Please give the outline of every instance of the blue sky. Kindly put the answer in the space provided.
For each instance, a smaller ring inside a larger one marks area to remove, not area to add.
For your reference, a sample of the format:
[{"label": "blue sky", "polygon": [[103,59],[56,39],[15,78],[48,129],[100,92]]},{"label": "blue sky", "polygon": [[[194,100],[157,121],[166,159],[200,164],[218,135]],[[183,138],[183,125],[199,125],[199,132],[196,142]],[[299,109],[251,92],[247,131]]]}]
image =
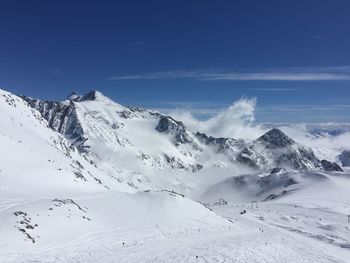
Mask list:
[{"label": "blue sky", "polygon": [[146,106],[163,109],[185,107],[201,118],[209,117],[243,96],[257,98],[257,112],[256,117],[258,121],[319,122],[335,121],[340,122],[350,122],[350,1],[313,0],[305,1],[155,1],[28,1],[6,0],[0,2],[0,88],[13,92],[46,99],[62,99],[72,90],[82,93],[96,88],[122,104]]}]

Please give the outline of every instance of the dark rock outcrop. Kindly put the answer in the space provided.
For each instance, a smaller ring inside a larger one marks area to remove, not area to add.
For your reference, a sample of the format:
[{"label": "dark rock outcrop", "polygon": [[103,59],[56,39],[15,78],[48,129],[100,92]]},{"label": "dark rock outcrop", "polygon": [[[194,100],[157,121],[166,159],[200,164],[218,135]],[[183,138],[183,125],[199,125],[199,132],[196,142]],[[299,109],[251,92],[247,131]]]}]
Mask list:
[{"label": "dark rock outcrop", "polygon": [[295,141],[283,133],[280,129],[276,128],[274,128],[269,131],[257,139],[256,141],[261,143],[265,145],[266,148],[282,148],[290,146],[296,143],[295,142]]},{"label": "dark rock outcrop", "polygon": [[80,101],[91,101],[96,100],[98,92],[96,91],[91,91],[87,93],[82,96],[81,97],[79,100]]},{"label": "dark rock outcrop", "polygon": [[74,101],[57,102],[55,101],[43,101],[23,96],[21,97],[33,108],[39,111],[43,117],[47,121],[50,128],[64,135],[68,139],[79,149],[83,149],[86,141],[83,130],[76,113]]},{"label": "dark rock outcrop", "polygon": [[171,133],[175,135],[175,142],[178,143],[189,143],[193,142],[193,140],[187,131],[183,123],[175,120],[169,116],[161,116],[158,124],[155,129],[159,132],[164,133]]},{"label": "dark rock outcrop", "polygon": [[344,150],[338,157],[343,167],[350,167],[350,151]]},{"label": "dark rock outcrop", "polygon": [[239,139],[238,141],[237,139],[221,137],[217,138],[212,136],[208,136],[204,133],[197,132],[195,135],[202,143],[213,146],[217,148],[217,152],[223,152],[232,149],[239,149],[243,147],[245,142],[246,141]]},{"label": "dark rock outcrop", "polygon": [[253,144],[251,144],[244,148],[238,155],[236,159],[238,162],[252,168],[257,169],[261,168],[268,164],[268,160],[262,153],[257,150]]},{"label": "dark rock outcrop", "polygon": [[243,149],[237,156],[236,160],[239,162],[256,169],[270,169],[277,166],[278,167],[299,170],[322,170],[320,160],[316,157],[311,149],[308,149],[298,144],[282,132],[281,130],[274,128],[263,135],[245,147]]},{"label": "dark rock outcrop", "polygon": [[89,91],[89,92],[83,95],[79,95],[79,94],[75,92],[71,92],[67,97],[67,100],[78,102],[87,101],[91,101],[96,100],[96,99],[100,93],[98,91],[92,90],[94,91]]},{"label": "dark rock outcrop", "polygon": [[326,160],[322,160],[321,162],[322,166],[325,171],[332,171],[343,172],[343,170],[337,163],[328,161]]}]

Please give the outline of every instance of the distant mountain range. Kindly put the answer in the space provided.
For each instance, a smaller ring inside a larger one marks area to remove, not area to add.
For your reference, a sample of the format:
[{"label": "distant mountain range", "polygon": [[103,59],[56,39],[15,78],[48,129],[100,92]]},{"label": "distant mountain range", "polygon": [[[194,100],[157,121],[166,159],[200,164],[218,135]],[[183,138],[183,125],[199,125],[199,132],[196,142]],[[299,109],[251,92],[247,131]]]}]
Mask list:
[{"label": "distant mountain range", "polygon": [[[50,128],[62,134],[75,146],[82,151],[94,156],[96,163],[103,161],[110,168],[115,165],[123,169],[123,163],[119,161],[121,155],[126,155],[136,163],[162,170],[168,168],[196,172],[201,169],[211,166],[224,157],[224,166],[236,164],[260,170],[267,170],[277,167],[300,170],[312,170],[319,171],[333,169],[332,167],[322,165],[321,161],[315,155],[312,150],[302,146],[286,135],[279,129],[275,128],[253,141],[230,138],[217,138],[195,131],[190,131],[181,121],[155,111],[134,107],[125,107],[113,101],[97,91],[92,91],[83,95],[71,93],[65,101],[42,101],[23,96],[22,97],[30,106],[39,111],[48,122]],[[107,159],[102,156],[105,150],[112,154]],[[111,160],[111,156],[115,156],[116,160]]]}]

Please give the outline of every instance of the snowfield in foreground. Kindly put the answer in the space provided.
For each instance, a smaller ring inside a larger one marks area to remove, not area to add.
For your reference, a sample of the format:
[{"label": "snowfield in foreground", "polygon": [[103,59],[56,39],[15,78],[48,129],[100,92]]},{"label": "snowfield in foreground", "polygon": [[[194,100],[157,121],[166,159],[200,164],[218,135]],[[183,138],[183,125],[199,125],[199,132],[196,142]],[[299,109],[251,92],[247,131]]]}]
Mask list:
[{"label": "snowfield in foreground", "polygon": [[0,90],[0,230],[0,262],[201,262],[350,262],[350,171],[332,161],[320,160],[311,148],[306,148],[293,140],[278,129],[271,130],[254,141],[226,138],[217,138],[189,131],[182,123],[162,114],[142,109],[122,106],[96,92],[74,97],[63,102],[42,102],[28,98],[22,98]]},{"label": "snowfield in foreground", "polygon": [[[75,204],[62,200],[62,204],[48,200],[31,201],[29,204],[7,200],[1,207],[1,222],[15,219],[14,211],[22,211],[31,225],[38,224],[33,230],[27,230],[36,240],[35,245],[25,241],[20,245],[16,240],[2,239],[0,254],[1,262],[345,262],[350,258],[350,225],[346,216],[350,211],[349,183],[347,178],[334,178],[321,187],[329,190],[316,195],[312,190],[298,193],[280,201],[258,202],[258,207],[249,203],[232,203],[211,205],[212,212],[200,204],[179,195],[167,192],[128,194],[112,193],[74,199]],[[26,239],[24,235],[13,228],[11,234],[5,229],[1,229],[1,236]]]}]

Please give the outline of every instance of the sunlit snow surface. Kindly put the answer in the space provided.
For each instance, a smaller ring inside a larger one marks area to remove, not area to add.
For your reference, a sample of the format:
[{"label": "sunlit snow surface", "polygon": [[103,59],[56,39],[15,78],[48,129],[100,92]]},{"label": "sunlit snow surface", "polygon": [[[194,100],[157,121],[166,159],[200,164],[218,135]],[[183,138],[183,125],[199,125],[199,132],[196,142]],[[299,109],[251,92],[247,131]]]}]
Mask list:
[{"label": "sunlit snow surface", "polygon": [[[211,205],[212,212],[201,205],[183,197],[166,192],[129,194],[109,193],[76,198],[74,200],[83,210],[72,204],[67,204],[56,207],[52,200],[31,200],[27,202],[16,200],[1,200],[1,243],[0,256],[1,262],[348,262],[350,255],[350,225],[346,216],[350,211],[349,179],[333,177],[330,181],[301,191],[277,201],[260,202],[252,207],[250,202],[238,203],[230,202],[225,205]],[[15,229],[16,219],[13,211],[25,211],[30,218],[31,224],[39,224],[34,230],[27,231],[37,240],[34,245]],[[240,213],[246,209],[245,215]]]}]

